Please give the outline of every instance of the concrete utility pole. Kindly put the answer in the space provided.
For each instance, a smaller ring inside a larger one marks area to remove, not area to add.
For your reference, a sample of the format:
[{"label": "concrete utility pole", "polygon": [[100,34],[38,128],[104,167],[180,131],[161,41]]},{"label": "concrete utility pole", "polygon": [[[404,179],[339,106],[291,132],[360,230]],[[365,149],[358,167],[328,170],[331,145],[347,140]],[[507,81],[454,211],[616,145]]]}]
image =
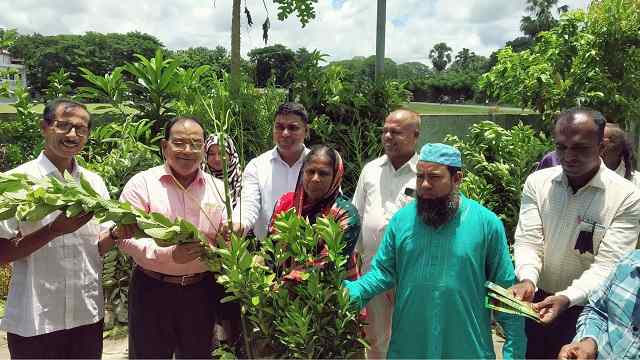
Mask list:
[{"label": "concrete utility pole", "polygon": [[384,76],[385,39],[386,23],[386,0],[377,0],[377,21],[376,46],[375,79],[379,82],[383,80]]}]

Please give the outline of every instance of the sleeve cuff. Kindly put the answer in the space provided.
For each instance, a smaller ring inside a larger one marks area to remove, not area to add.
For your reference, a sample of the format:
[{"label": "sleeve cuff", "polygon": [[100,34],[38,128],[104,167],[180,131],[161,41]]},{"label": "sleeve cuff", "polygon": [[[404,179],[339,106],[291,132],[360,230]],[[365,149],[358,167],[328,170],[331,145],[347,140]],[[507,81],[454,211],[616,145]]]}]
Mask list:
[{"label": "sleeve cuff", "polygon": [[562,295],[567,297],[570,301],[570,306],[580,305],[584,305],[586,301],[586,296],[580,291],[574,288],[570,287],[563,291],[558,292],[557,291],[555,295]]},{"label": "sleeve cuff", "polygon": [[528,280],[532,281],[536,287],[537,288],[539,277],[538,271],[532,268],[527,267],[518,271],[517,277],[519,281]]}]

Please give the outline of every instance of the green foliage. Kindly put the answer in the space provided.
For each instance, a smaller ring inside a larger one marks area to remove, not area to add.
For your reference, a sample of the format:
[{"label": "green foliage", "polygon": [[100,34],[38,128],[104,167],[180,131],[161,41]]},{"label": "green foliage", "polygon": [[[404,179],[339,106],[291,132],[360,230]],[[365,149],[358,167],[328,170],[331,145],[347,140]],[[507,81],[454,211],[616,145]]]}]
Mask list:
[{"label": "green foliage", "polygon": [[173,59],[166,59],[160,49],[155,52],[155,57],[148,59],[141,55],[135,55],[139,61],[135,63],[128,63],[124,66],[124,70],[135,77],[136,81],[129,82],[128,87],[132,90],[131,94],[132,98],[131,106],[138,111],[142,118],[155,121],[156,129],[161,129],[166,121],[175,115],[172,105],[174,95],[178,92],[180,84],[180,75],[178,70],[179,62]]},{"label": "green foliage", "polygon": [[51,73],[48,77],[48,86],[46,90],[46,100],[52,100],[58,98],[68,98],[72,91],[71,85],[74,83],[70,78],[70,73],[65,71],[62,67],[56,72]]},{"label": "green foliage", "polygon": [[559,110],[580,104],[595,108],[603,112],[609,121],[624,123],[629,129],[640,114],[640,84],[637,80],[640,76],[640,24],[640,2],[636,0],[604,0],[593,2],[587,12],[579,10],[563,14],[558,25],[547,32],[540,33],[533,48],[516,54],[508,48],[499,53],[498,62],[491,72],[483,76],[480,85],[493,97],[524,107],[535,108],[549,119]]},{"label": "green foliage", "polygon": [[33,102],[28,90],[22,86],[18,86],[14,90],[9,92],[10,96],[15,98],[15,103],[10,105],[16,109],[16,116],[14,120],[4,121],[0,121],[0,161],[0,172],[5,171],[17,166],[22,163],[34,159],[39,154],[43,146],[42,139],[40,133],[40,115],[32,111]]},{"label": "green foliage", "polygon": [[213,50],[205,47],[200,47],[190,48],[183,50],[170,51],[170,57],[174,58],[180,62],[182,67],[186,69],[193,68],[198,68],[204,65],[211,66],[218,76],[220,76],[224,73],[229,72],[230,68],[230,58],[226,49],[221,46],[216,46]]},{"label": "green foliage", "polygon": [[518,218],[522,187],[527,177],[535,167],[536,162],[551,148],[551,142],[542,133],[537,134],[530,126],[519,124],[508,130],[501,127],[489,121],[472,125],[469,135],[464,139],[460,139],[454,136],[447,136],[445,142],[452,144],[463,154],[464,176],[460,191],[467,196],[478,201],[496,213],[503,221],[510,243],[514,242],[513,237]]},{"label": "green foliage", "polygon": [[[362,326],[357,319],[357,310],[350,305],[348,296],[341,284],[346,274],[347,257],[343,253],[344,244],[341,227],[331,219],[319,218],[313,226],[291,211],[279,216],[275,223],[275,234],[264,240],[257,252],[250,251],[248,240],[233,236],[229,248],[217,250],[222,258],[222,275],[218,279],[227,289],[230,295],[222,301],[237,300],[242,304],[243,314],[247,317],[253,342],[250,347],[257,350],[256,357],[295,358],[354,358],[363,356]],[[327,254],[322,265],[318,264],[318,247],[321,243],[326,245]],[[299,282],[286,281],[283,277],[295,270],[299,271]]]},{"label": "green foliage", "polygon": [[289,16],[295,12],[296,16],[300,21],[303,28],[311,20],[315,18],[315,13],[314,4],[317,3],[317,0],[274,0],[272,1],[278,5],[278,19],[282,21],[289,17]]},{"label": "green foliage", "polygon": [[4,29],[0,28],[0,49],[6,49],[13,45],[15,41],[18,36],[17,30],[15,29]]},{"label": "green foliage", "polygon": [[283,87],[289,86],[292,80],[291,68],[295,67],[296,59],[296,55],[291,49],[279,44],[274,45],[261,48],[257,48],[249,51],[248,55],[251,64],[255,69],[255,75],[254,79],[257,87],[265,87],[270,78],[274,77],[275,85]]},{"label": "green foliage", "polygon": [[69,70],[71,80],[78,86],[86,86],[87,84],[77,69],[83,67],[98,75],[102,75],[112,71],[116,66],[135,60],[134,54],[140,54],[147,57],[152,56],[162,45],[157,39],[150,35],[137,32],[131,32],[124,34],[111,33],[107,34],[88,32],[83,35],[67,35],[45,36],[39,34],[27,35],[19,35],[9,50],[13,56],[24,59],[27,76],[33,94],[43,94],[48,84],[48,75],[62,68]]}]

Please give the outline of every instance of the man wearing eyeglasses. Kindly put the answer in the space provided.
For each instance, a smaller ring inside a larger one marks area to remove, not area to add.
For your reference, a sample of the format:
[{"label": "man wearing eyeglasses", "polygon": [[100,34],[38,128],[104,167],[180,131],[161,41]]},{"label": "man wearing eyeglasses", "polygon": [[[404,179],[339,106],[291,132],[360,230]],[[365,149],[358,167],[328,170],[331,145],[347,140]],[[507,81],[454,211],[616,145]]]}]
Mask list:
[{"label": "man wearing eyeglasses", "polygon": [[294,191],[298,178],[303,159],[309,150],[303,143],[308,132],[308,116],[304,107],[297,103],[290,102],[280,105],[276,112],[273,127],[273,138],[276,146],[272,149],[251,160],[246,167],[243,176],[241,195],[241,200],[233,212],[234,232],[247,232],[252,228],[258,240],[266,237],[268,225],[276,202],[284,193]]},{"label": "man wearing eyeglasses", "polygon": [[[129,357],[134,358],[210,358],[217,299],[214,277],[204,262],[200,260],[204,246],[196,242],[165,247],[159,247],[152,238],[123,238],[115,241],[119,248],[132,257],[136,265],[129,287],[128,297],[129,333]],[[204,154],[205,131],[199,120],[192,117],[176,117],[166,124],[161,146],[165,163],[137,174],[129,180],[122,191],[121,199],[146,212],[158,212],[170,219],[182,218],[190,222],[213,241],[224,218],[223,201],[220,196],[225,190],[221,181],[202,171],[200,167]]]},{"label": "man wearing eyeglasses", "polygon": [[[11,263],[13,268],[9,294],[4,317],[0,321],[0,329],[7,331],[7,340],[11,358],[100,358],[102,353],[103,309],[103,294],[100,276],[102,264],[101,256],[113,245],[113,238],[128,236],[135,230],[130,227],[102,227],[93,219],[93,214],[86,213],[70,218],[58,211],[37,222],[19,222],[15,218],[0,222],[0,263]],[[40,125],[45,144],[44,149],[38,158],[13,169],[9,173],[22,173],[37,178],[52,176],[62,180],[66,171],[79,181],[82,175],[103,198],[110,198],[102,178],[78,165],[74,157],[85,147],[90,130],[90,116],[85,106],[72,100],[59,99],[48,103],[45,107]]]}]

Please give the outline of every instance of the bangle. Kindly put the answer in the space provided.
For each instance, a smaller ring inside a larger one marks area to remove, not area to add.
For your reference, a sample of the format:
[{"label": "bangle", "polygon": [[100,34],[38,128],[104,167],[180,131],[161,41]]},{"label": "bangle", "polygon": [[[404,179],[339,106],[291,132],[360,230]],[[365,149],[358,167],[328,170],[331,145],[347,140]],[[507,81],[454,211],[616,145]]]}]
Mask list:
[{"label": "bangle", "polygon": [[113,225],[113,226],[109,228],[109,236],[114,240],[121,240],[115,235],[114,230],[116,227],[116,225]]}]

